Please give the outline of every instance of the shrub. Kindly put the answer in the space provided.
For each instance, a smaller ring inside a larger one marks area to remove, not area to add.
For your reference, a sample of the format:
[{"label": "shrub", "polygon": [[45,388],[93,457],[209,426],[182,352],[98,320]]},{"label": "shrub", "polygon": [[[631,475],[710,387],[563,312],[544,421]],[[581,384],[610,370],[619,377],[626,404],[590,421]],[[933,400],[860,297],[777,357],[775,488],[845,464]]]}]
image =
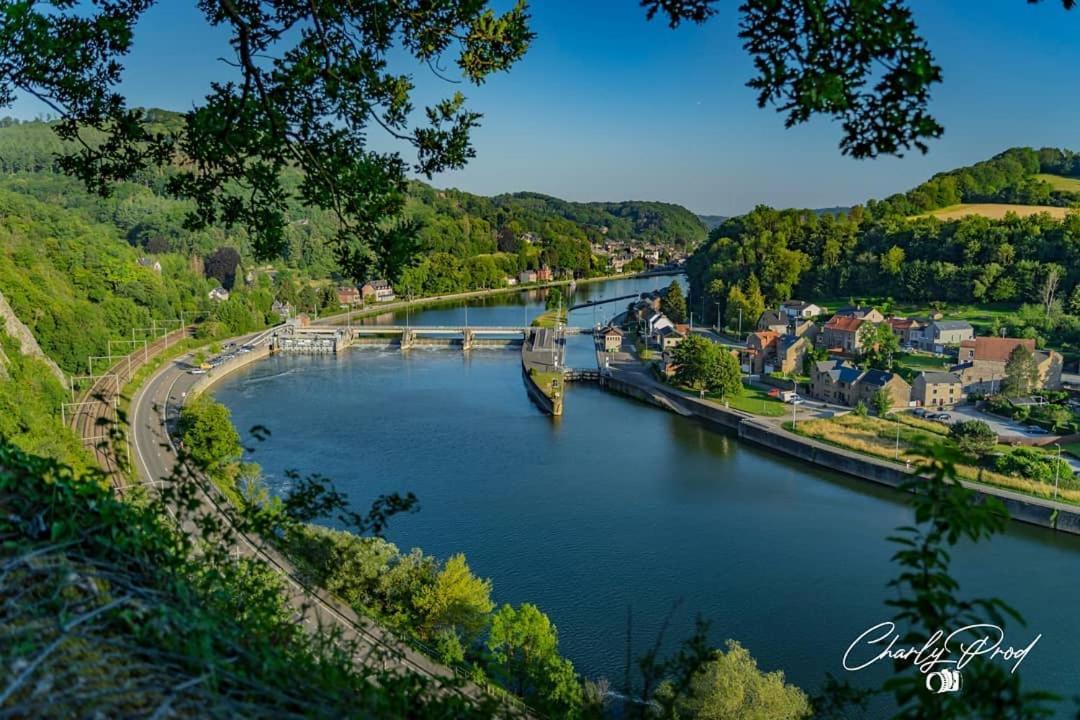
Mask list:
[{"label": "shrub", "polygon": [[978,456],[985,455],[992,451],[997,441],[997,435],[985,421],[979,420],[968,420],[954,423],[949,430],[949,438],[964,452]]}]

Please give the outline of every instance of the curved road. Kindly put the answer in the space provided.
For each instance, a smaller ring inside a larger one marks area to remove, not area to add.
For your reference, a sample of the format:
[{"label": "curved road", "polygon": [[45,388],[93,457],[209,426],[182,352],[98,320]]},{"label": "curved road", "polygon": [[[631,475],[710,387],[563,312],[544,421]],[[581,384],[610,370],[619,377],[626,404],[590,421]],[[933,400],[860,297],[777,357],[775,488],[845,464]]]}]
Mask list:
[{"label": "curved road", "polygon": [[[312,628],[338,626],[347,642],[354,642],[358,650],[356,661],[361,666],[420,673],[437,681],[453,677],[454,673],[450,668],[436,663],[369,619],[357,615],[352,609],[316,588],[305,586],[292,562],[257,538],[237,533],[237,542],[231,550],[239,555],[257,557],[279,572],[285,580],[288,603],[296,610],[296,620]],[[171,474],[175,460],[175,450],[170,433],[175,427],[180,408],[190,390],[202,376],[189,374],[188,354],[170,361],[147,381],[134,396],[131,407],[131,441],[133,449],[133,463],[141,483],[156,486]],[[214,492],[208,494],[203,486],[198,493],[205,509],[228,521],[228,516]],[[461,690],[469,696],[481,696],[486,690],[470,683]],[[233,340],[238,344],[249,342],[258,336],[250,335]],[[182,529],[193,534],[196,529],[189,520]]]}]

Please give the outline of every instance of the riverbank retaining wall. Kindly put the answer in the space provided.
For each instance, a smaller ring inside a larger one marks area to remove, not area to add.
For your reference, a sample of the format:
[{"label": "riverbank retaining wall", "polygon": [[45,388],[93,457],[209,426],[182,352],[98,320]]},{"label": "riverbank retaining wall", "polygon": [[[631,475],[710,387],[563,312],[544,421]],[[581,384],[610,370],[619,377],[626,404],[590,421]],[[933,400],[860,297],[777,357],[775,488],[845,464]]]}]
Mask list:
[{"label": "riverbank retaining wall", "polygon": [[269,356],[271,352],[268,343],[257,347],[246,353],[240,354],[231,360],[211,370],[191,387],[189,394],[193,397],[206,391],[214,384],[233,372]]},{"label": "riverbank retaining wall", "polygon": [[[600,383],[611,390],[664,409],[695,417],[711,425],[736,432],[740,439],[824,468],[897,489],[911,479],[912,471],[889,462],[860,455],[797,435],[753,416],[733,410],[714,407],[677,393],[646,387],[630,379],[606,377]],[[1063,507],[1008,491],[995,492],[992,488],[963,483],[975,492],[980,501],[992,496],[1004,504],[1012,519],[1046,528],[1080,535],[1080,509]]]}]

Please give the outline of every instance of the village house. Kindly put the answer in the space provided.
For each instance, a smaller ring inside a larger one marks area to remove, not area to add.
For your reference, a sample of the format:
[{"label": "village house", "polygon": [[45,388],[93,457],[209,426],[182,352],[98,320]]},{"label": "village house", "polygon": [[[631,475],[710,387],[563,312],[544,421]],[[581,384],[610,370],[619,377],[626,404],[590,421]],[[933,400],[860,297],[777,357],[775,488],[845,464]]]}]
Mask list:
[{"label": "village house", "polygon": [[787,333],[790,323],[790,318],[786,315],[779,311],[765,310],[757,320],[756,327],[757,331],[770,331],[778,335]]},{"label": "village house", "polygon": [[857,403],[859,398],[857,383],[862,374],[860,370],[848,361],[836,359],[815,362],[811,368],[811,382],[810,393],[812,397],[823,401],[846,405],[853,405]]},{"label": "village house", "polygon": [[354,287],[337,287],[336,292],[338,303],[343,306],[352,306],[361,302],[362,296],[358,288]]},{"label": "village house", "polygon": [[367,282],[363,285],[360,290],[362,298],[365,301],[372,299],[377,302],[387,302],[395,300],[394,290],[388,281],[384,279],[378,279]]},{"label": "village house", "polygon": [[289,318],[292,314],[292,306],[285,302],[278,300],[274,300],[271,306],[271,312],[277,315],[283,319]]},{"label": "village house", "polygon": [[885,319],[883,314],[875,308],[871,307],[855,306],[843,306],[836,311],[833,317],[847,317],[860,319],[877,324],[883,322]]},{"label": "village house", "polygon": [[660,253],[658,249],[652,248],[644,252],[643,258],[650,267],[658,265],[660,261]]},{"label": "village house", "polygon": [[532,270],[522,270],[519,275],[519,282],[522,284],[535,283],[537,280],[537,275],[536,271]]},{"label": "village house", "polygon": [[536,282],[551,282],[553,278],[552,270],[546,266],[544,266],[536,271]]},{"label": "village house", "polygon": [[791,318],[804,320],[811,319],[823,314],[825,309],[815,304],[799,300],[789,300],[782,303],[780,307],[780,313]]},{"label": "village house", "polygon": [[824,326],[822,333],[822,342],[826,348],[851,355],[860,354],[863,348],[859,333],[860,329],[866,320],[857,317],[845,315],[834,315]]},{"label": "village house", "polygon": [[599,336],[602,340],[604,351],[609,352],[615,352],[620,350],[624,336],[622,330],[614,326],[608,326],[598,331]]},{"label": "village house", "polygon": [[921,347],[923,335],[924,322],[916,318],[891,317],[887,321],[894,335],[896,335],[902,347]]},{"label": "village house", "polygon": [[980,337],[961,342],[959,353],[959,365],[951,369],[961,377],[964,393],[997,393],[1006,374],[1006,366],[1012,352],[1019,346],[1023,346],[1033,353],[1038,370],[1038,387],[1060,390],[1063,359],[1056,351],[1037,351],[1034,339]]},{"label": "village house", "polygon": [[159,274],[162,272],[162,267],[160,261],[150,257],[140,257],[137,262],[141,266],[150,269]]},{"label": "village house", "polygon": [[511,276],[506,276],[504,279],[505,284],[508,286],[515,286],[519,283],[518,278]]},{"label": "village house", "polygon": [[222,287],[216,287],[209,291],[208,296],[210,300],[221,302],[229,299],[230,293]]},{"label": "village house", "polygon": [[803,370],[804,359],[812,344],[812,339],[807,336],[788,334],[779,337],[776,342],[775,353],[776,357],[775,366],[777,371],[787,374],[801,374]]},{"label": "village house", "polygon": [[649,336],[656,336],[664,327],[669,327],[673,328],[674,324],[663,314],[658,312],[654,312],[646,319],[646,331]]},{"label": "village house", "polygon": [[775,353],[776,345],[779,334],[771,329],[767,329],[750,333],[745,347],[740,350],[740,364],[744,372],[752,374],[767,374],[775,371]]},{"label": "village house", "polygon": [[923,329],[920,346],[923,350],[940,353],[949,347],[959,347],[963,341],[974,339],[974,330],[970,323],[964,320],[933,320]]},{"label": "village house", "polygon": [[676,347],[686,338],[686,333],[682,332],[674,325],[669,327],[662,327],[657,333],[657,342],[660,348],[665,351],[673,350]]},{"label": "village house", "polygon": [[924,371],[914,379],[911,385],[911,399],[922,407],[943,409],[960,403],[964,400],[963,385],[961,379],[957,374],[949,372],[936,372]]},{"label": "village house", "polygon": [[898,374],[876,369],[870,369],[863,373],[856,382],[857,395],[860,400],[870,407],[875,394],[882,389],[886,390],[891,398],[893,408],[904,408],[910,406],[911,386]]}]

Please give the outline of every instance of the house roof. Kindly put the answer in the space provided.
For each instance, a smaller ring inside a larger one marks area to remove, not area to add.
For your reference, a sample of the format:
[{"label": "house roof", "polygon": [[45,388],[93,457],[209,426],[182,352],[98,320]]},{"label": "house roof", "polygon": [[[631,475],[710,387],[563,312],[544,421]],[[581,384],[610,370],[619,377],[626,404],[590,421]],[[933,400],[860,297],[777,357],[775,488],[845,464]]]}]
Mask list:
[{"label": "house roof", "polygon": [[771,344],[779,337],[777,333],[771,330],[765,330],[752,333],[748,339],[748,346],[752,338],[757,338],[760,346],[763,348]]},{"label": "house roof", "polygon": [[969,330],[973,329],[970,323],[965,320],[934,320],[931,324],[939,330]]},{"label": "house roof", "polygon": [[892,379],[894,375],[890,372],[877,369],[869,369],[861,376],[860,381],[869,385],[881,387],[889,383]]},{"label": "house roof", "polygon": [[616,335],[620,337],[620,338],[624,336],[622,330],[617,327],[613,326],[608,326],[601,329],[600,334],[605,336],[612,335]]},{"label": "house roof", "polygon": [[948,372],[923,371],[919,377],[927,384],[959,384],[963,381],[956,374]]},{"label": "house roof", "polygon": [[383,289],[387,289],[391,286],[388,281],[384,279],[370,280],[366,284],[372,288],[376,290]]},{"label": "house roof", "polygon": [[666,326],[658,331],[659,334],[664,337],[673,336],[680,337],[684,337],[682,333],[678,331],[675,327],[671,326]]},{"label": "house roof", "polygon": [[779,348],[781,352],[785,352],[800,342],[806,343],[805,337],[797,335],[786,334],[779,337],[778,342]]},{"label": "house roof", "polygon": [[816,367],[819,373],[828,374],[834,382],[843,382],[852,383],[858,380],[861,374],[858,368],[842,360],[835,359],[831,360],[818,361]]},{"label": "house roof", "polygon": [[844,332],[857,332],[865,320],[852,316],[848,316],[836,315],[829,320],[824,327],[827,329]]},{"label": "house roof", "polygon": [[861,318],[873,310],[875,308],[869,307],[848,305],[840,308],[835,312],[835,316],[845,316]]},{"label": "house roof", "polygon": [[812,304],[805,301],[799,300],[789,300],[782,303],[782,307],[786,308],[795,309],[803,309],[812,306]]},{"label": "house roof", "polygon": [[920,321],[914,318],[902,318],[894,317],[887,320],[887,321],[892,328],[899,330],[903,330],[921,327]]},{"label": "house roof", "polygon": [[765,311],[760,315],[758,322],[759,325],[773,326],[774,325],[788,325],[788,320],[786,316],[781,316],[779,312],[775,311]]},{"label": "house roof", "polygon": [[975,339],[974,348],[974,359],[978,361],[1007,362],[1011,353],[1019,345],[1024,345],[1030,352],[1035,352],[1035,339],[1029,339],[988,337],[980,337]]}]

